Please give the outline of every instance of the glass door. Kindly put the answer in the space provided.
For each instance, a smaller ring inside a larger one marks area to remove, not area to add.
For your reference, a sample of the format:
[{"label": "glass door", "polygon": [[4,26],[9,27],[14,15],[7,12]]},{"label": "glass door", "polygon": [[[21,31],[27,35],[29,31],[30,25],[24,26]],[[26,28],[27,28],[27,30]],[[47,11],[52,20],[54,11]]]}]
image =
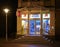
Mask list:
[{"label": "glass door", "polygon": [[40,29],[41,27],[40,20],[30,20],[29,23],[29,34],[32,35],[36,35],[34,36],[40,35]]},{"label": "glass door", "polygon": [[29,20],[29,34],[31,35],[35,35],[35,20]]},{"label": "glass door", "polygon": [[36,31],[35,29],[36,35],[40,35],[40,33],[41,25],[40,20],[36,20],[35,23],[36,21],[35,25],[36,23]]},{"label": "glass door", "polygon": [[33,36],[41,35],[40,34],[41,23],[40,25],[41,14],[39,14],[33,13],[35,14],[30,14],[29,19],[29,34]]}]

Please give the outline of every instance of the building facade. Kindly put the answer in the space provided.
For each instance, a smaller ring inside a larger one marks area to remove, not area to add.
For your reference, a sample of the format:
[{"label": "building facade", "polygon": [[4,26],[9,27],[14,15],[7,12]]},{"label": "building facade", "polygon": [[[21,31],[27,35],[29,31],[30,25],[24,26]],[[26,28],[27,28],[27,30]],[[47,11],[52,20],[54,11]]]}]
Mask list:
[{"label": "building facade", "polygon": [[55,35],[55,0],[18,0],[18,7],[16,12],[17,20],[17,35],[21,35],[30,36],[35,36],[48,35]]}]

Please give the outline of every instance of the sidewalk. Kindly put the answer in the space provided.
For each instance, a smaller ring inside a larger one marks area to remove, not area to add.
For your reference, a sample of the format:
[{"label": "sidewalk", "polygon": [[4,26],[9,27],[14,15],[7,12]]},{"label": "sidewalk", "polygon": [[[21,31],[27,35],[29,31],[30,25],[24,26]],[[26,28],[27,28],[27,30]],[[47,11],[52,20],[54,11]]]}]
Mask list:
[{"label": "sidewalk", "polygon": [[24,36],[19,38],[18,38],[14,40],[12,40],[12,43],[16,43],[29,44],[42,44],[46,45],[50,45],[53,44],[49,42],[51,41],[46,40],[46,38],[41,37],[43,36]]},{"label": "sidewalk", "polygon": [[33,37],[27,36],[23,36],[25,37],[14,39],[7,39],[9,40],[4,39],[0,39],[0,44],[32,44],[36,45],[34,44],[41,45],[45,45],[49,46],[56,47],[57,43],[56,42],[56,46],[54,42],[54,44],[52,44],[48,41],[43,38],[44,37],[38,37],[40,36],[36,37],[32,36]]}]

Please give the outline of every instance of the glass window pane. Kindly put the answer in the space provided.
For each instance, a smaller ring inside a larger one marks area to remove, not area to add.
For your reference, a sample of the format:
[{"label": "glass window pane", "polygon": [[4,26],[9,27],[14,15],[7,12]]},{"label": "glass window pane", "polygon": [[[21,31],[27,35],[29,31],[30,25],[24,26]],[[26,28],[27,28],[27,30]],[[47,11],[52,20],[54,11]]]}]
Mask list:
[{"label": "glass window pane", "polygon": [[22,28],[21,26],[22,34],[26,35],[25,34],[27,35],[28,24],[28,20],[22,20]]},{"label": "glass window pane", "polygon": [[40,25],[40,20],[36,20],[36,31],[35,29],[36,33],[36,34],[40,34],[41,24]]},{"label": "glass window pane", "polygon": [[29,23],[29,34],[35,34],[35,20],[30,20]]},{"label": "glass window pane", "polygon": [[43,33],[47,35],[50,30],[50,19],[43,19],[43,26],[42,24],[43,28]]}]

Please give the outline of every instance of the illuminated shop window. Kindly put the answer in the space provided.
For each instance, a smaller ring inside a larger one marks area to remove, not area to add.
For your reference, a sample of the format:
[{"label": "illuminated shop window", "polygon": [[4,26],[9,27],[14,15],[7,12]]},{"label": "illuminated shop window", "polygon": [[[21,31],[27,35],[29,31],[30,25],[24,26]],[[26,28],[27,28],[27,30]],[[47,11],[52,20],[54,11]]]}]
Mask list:
[{"label": "illuminated shop window", "polygon": [[30,14],[30,18],[40,18],[41,16],[41,14]]},{"label": "illuminated shop window", "polygon": [[50,13],[44,13],[42,19],[43,17],[43,25],[42,23],[43,30],[43,34],[48,35],[48,34],[50,30]]},{"label": "illuminated shop window", "polygon": [[26,20],[22,20],[22,27],[23,25],[25,29],[28,25],[28,21]]},{"label": "illuminated shop window", "polygon": [[21,29],[23,34],[26,35],[27,35],[28,24],[28,20],[22,20],[22,25]]},{"label": "illuminated shop window", "polygon": [[48,33],[50,30],[50,19],[43,19],[43,28],[44,32],[43,33],[47,35],[48,35]]},{"label": "illuminated shop window", "polygon": [[23,19],[28,19],[28,14],[23,14],[21,15]]},{"label": "illuminated shop window", "polygon": [[48,14],[44,13],[43,16],[43,18],[50,18],[50,13],[46,13]]}]

